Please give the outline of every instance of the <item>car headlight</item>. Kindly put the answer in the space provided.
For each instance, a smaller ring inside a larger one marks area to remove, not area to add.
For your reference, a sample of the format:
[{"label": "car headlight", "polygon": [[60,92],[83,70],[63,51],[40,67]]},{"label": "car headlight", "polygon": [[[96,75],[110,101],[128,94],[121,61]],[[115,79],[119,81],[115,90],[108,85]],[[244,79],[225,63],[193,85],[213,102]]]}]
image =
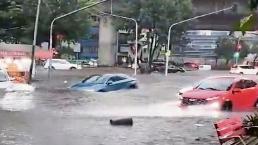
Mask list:
[{"label": "car headlight", "polygon": [[215,97],[208,98],[205,100],[210,101],[218,100],[219,97],[217,96]]},{"label": "car headlight", "polygon": [[211,108],[215,109],[219,109],[220,107],[220,103],[216,101],[216,102],[211,103],[210,106]]}]

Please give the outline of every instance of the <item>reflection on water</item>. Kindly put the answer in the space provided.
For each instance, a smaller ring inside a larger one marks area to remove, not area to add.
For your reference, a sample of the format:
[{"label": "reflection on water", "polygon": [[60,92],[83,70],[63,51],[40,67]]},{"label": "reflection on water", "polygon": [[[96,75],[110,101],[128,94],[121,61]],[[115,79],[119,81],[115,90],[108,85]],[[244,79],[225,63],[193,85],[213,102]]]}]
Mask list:
[{"label": "reflection on water", "polygon": [[13,111],[22,111],[31,109],[34,107],[33,100],[34,96],[32,94],[33,91],[35,90],[34,87],[26,84],[16,84],[6,90],[5,94],[0,98],[0,107],[2,110]]}]

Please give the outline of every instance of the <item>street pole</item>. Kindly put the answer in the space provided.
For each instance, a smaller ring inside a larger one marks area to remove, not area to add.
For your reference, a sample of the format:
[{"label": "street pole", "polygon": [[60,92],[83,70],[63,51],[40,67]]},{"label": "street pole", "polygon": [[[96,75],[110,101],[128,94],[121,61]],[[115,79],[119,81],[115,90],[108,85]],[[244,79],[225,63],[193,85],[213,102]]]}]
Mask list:
[{"label": "street pole", "polygon": [[32,75],[34,67],[34,64],[35,50],[37,38],[38,25],[39,19],[40,10],[41,0],[38,0],[37,10],[35,22],[34,31],[33,43],[32,47],[31,62],[30,68],[29,71],[29,78],[28,83],[31,83],[32,79]]},{"label": "street pole", "polygon": [[[170,45],[171,35],[171,31],[173,27],[179,24],[180,24],[194,20],[200,18],[208,16],[219,13],[225,11],[233,9],[237,6],[235,5],[234,4],[233,6],[226,8],[216,11],[201,15],[190,18],[179,22],[175,23],[171,25],[170,25],[168,33],[168,37],[167,48],[167,53],[170,49]],[[166,61],[165,76],[169,75],[168,74],[168,68],[169,56],[166,55]]]},{"label": "street pole", "polygon": [[135,63],[134,74],[136,77],[137,73],[137,63],[138,57],[137,59],[138,55],[138,24],[136,19],[128,17],[118,15],[114,14],[104,13],[106,12],[99,12],[106,15],[110,15],[110,16],[119,18],[132,21],[135,23],[135,45],[136,43],[135,47],[136,51],[135,49],[135,57],[134,59]]},{"label": "street pole", "polygon": [[111,4],[110,9],[111,14],[113,14],[113,0],[110,0]]},{"label": "street pole", "polygon": [[[53,54],[52,51],[53,35],[52,37],[53,33],[53,30],[54,22],[60,19],[71,15],[83,10],[90,8],[103,3],[108,1],[110,0],[103,0],[98,2],[97,2],[81,8],[70,12],[57,17],[52,20],[50,27],[50,38],[49,42],[50,42],[49,46],[49,50],[51,54]],[[52,67],[52,56],[49,61],[48,77],[50,80],[50,74]]]}]

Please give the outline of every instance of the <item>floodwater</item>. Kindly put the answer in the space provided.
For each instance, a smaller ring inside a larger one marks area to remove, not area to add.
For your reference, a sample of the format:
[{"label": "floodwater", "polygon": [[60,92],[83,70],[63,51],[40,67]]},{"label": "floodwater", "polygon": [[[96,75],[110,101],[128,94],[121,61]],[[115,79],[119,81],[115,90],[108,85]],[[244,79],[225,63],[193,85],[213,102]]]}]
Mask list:
[{"label": "floodwater", "polygon": [[[195,82],[205,77],[210,76],[226,74],[228,72],[189,72],[182,74],[170,74],[167,78],[160,74],[142,75],[137,76],[139,83],[139,89],[133,90],[125,90],[114,92],[103,93],[83,92],[73,92],[66,88],[86,76],[94,73],[113,72],[131,73],[130,70],[107,68],[101,68],[73,72],[69,71],[65,72],[58,71],[54,72],[50,80],[46,79],[47,73],[42,71],[38,74],[37,79],[31,86],[25,86],[18,91],[14,91],[8,92],[0,98],[0,144],[3,145],[98,145],[189,145],[193,144],[216,145],[218,144],[216,133],[213,127],[213,122],[220,119],[234,114],[225,113],[218,111],[212,106],[197,106],[186,108],[180,108],[178,99],[176,94],[179,89],[185,87],[190,86]],[[134,121],[134,125],[130,127],[116,127],[109,124],[109,119],[120,119],[118,118],[132,117]],[[238,115],[243,113],[235,113]]]}]

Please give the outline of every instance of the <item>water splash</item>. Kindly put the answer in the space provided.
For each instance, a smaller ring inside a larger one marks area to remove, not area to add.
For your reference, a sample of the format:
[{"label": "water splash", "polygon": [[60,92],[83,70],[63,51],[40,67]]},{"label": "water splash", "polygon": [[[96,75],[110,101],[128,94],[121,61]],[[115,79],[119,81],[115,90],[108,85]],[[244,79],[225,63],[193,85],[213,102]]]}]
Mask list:
[{"label": "water splash", "polygon": [[210,105],[194,106],[189,107],[185,108],[180,107],[180,102],[178,101],[173,101],[175,102],[170,102],[157,104],[153,104],[142,106],[116,106],[118,107],[102,106],[103,107],[98,106],[98,108],[92,108],[89,110],[85,111],[81,111],[81,109],[76,110],[77,113],[84,114],[92,116],[101,117],[106,116],[104,117],[116,116],[137,117],[199,117],[197,116],[204,117],[211,117],[216,118],[224,114],[217,109]]},{"label": "water splash", "polygon": [[6,90],[6,94],[0,99],[0,108],[4,110],[11,111],[23,111],[28,110],[34,108],[33,100],[34,96],[33,97],[32,93],[35,89],[33,86],[25,84],[16,84]]}]

